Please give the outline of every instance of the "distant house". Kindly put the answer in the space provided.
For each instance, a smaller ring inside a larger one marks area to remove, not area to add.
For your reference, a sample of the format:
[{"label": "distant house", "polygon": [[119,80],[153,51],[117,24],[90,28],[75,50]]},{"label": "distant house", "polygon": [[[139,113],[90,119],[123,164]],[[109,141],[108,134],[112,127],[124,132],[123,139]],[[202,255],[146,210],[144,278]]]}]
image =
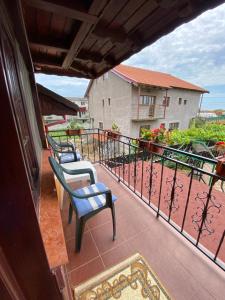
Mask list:
[{"label": "distant house", "polygon": [[68,97],[66,98],[75,104],[78,105],[80,109],[80,113],[76,116],[74,117],[68,116],[67,119],[79,119],[84,121],[89,119],[88,104],[88,99],[86,98],[72,97]]},{"label": "distant house", "polygon": [[89,105],[89,111],[93,126],[106,129],[110,128],[114,120],[120,128],[122,134],[138,138],[141,128],[155,128],[160,126],[160,124],[164,124],[166,128],[172,129],[177,128],[184,129],[188,127],[191,119],[196,116],[198,112],[201,95],[209,91],[166,73],[157,72],[129,66],[120,65],[98,78],[90,81],[89,85],[85,94],[88,99]]},{"label": "distant house", "polygon": [[85,108],[87,112],[88,108],[88,100],[87,98],[71,97],[68,97],[66,98],[80,107],[83,108]]}]

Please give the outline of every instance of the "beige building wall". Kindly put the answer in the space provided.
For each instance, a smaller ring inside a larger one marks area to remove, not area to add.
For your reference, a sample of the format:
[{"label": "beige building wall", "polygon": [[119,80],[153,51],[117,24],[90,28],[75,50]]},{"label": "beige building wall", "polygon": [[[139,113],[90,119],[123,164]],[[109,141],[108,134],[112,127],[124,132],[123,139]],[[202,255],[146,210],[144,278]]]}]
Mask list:
[{"label": "beige building wall", "polygon": [[89,102],[89,106],[90,118],[94,119],[93,126],[97,129],[102,121],[104,129],[110,129],[114,121],[120,128],[122,134],[126,135],[130,135],[131,123],[131,101],[132,97],[131,90],[131,84],[123,80],[111,72],[108,73],[94,80],[90,89],[88,97]]},{"label": "beige building wall", "polygon": [[[99,122],[103,122],[103,129],[110,129],[113,121],[115,121],[120,128],[122,134],[134,137],[139,137],[140,127],[143,126],[150,126],[152,128],[158,128],[162,122],[168,129],[170,123],[179,123],[179,129],[184,129],[188,128],[191,119],[196,116],[198,112],[201,93],[196,91],[192,91],[181,89],[172,88],[167,91],[167,95],[170,99],[169,106],[165,109],[163,105],[163,101],[166,94],[166,90],[154,88],[155,89],[140,89],[136,86],[128,82],[111,72],[108,72],[107,75],[102,76],[94,81],[89,91],[89,104],[90,118],[94,119],[93,127],[99,127]],[[156,96],[155,114],[153,118],[149,116],[149,105],[138,105],[139,99],[139,93],[142,95]],[[179,98],[182,98],[181,104],[179,104]],[[187,100],[185,105],[183,100]],[[165,119],[164,116],[164,109],[165,111]]]}]

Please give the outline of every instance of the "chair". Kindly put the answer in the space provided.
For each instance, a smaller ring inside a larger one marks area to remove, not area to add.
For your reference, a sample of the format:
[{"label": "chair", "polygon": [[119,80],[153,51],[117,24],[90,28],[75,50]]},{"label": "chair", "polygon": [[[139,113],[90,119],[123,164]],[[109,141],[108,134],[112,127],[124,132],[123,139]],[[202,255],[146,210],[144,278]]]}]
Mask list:
[{"label": "chair", "polygon": [[[80,251],[85,224],[87,220],[98,213],[102,210],[106,208],[111,208],[113,227],[113,240],[115,240],[116,232],[116,228],[115,213],[114,202],[118,199],[111,192],[104,184],[99,182],[95,183],[94,175],[92,169],[70,170],[66,169],[61,166],[53,157],[49,157],[49,161],[52,168],[57,178],[69,195],[70,200],[68,223],[71,224],[73,211],[75,211],[76,217],[76,243],[75,248],[76,252]],[[64,176],[64,172],[71,175],[82,174],[90,174],[90,185],[86,187],[73,190],[66,182]]]},{"label": "chair", "polygon": [[192,153],[203,156],[205,157],[214,159],[215,157],[213,153],[214,146],[210,146],[210,147],[206,145],[203,141],[200,141],[196,140],[191,142],[191,147]]},{"label": "chair", "polygon": [[[53,153],[55,158],[56,156],[59,162],[60,163],[66,163],[73,162],[81,160],[81,156],[79,152],[77,152],[73,144],[69,142],[63,142],[57,143],[48,133],[47,136],[47,140],[52,149]],[[70,150],[66,150],[68,149],[72,149]],[[65,149],[66,147],[67,149]]]}]

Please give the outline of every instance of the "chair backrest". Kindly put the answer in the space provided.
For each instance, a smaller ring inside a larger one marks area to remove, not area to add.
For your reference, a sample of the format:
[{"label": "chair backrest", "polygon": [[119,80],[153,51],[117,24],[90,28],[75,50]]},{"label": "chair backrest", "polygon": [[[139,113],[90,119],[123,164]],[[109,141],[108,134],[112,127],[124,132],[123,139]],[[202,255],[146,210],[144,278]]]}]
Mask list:
[{"label": "chair backrest", "polygon": [[48,134],[47,135],[47,140],[49,144],[53,150],[57,150],[58,146],[59,147],[56,141]]},{"label": "chair backrest", "polygon": [[49,162],[51,166],[54,173],[59,181],[67,192],[71,195],[73,192],[73,191],[70,186],[66,183],[66,181],[64,177],[63,170],[59,163],[52,157],[49,157]]}]

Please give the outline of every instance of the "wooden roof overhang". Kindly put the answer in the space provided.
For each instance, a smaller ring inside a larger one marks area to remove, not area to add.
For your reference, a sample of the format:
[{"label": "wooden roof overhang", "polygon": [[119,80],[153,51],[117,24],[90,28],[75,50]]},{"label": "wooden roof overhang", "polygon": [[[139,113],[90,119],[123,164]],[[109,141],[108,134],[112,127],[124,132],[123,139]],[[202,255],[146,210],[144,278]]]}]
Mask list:
[{"label": "wooden roof overhang", "polygon": [[37,88],[40,102],[41,112],[42,115],[53,115],[51,114],[58,115],[77,115],[77,113],[83,110],[83,109],[79,107],[79,106],[65,98],[59,95],[39,84],[37,84]]},{"label": "wooden roof overhang", "polygon": [[221,0],[124,0],[117,1],[113,0],[79,0],[75,1],[65,0],[23,0],[23,11],[26,29],[35,72],[90,78],[95,78],[106,72],[146,46],[151,44],[164,35],[170,32],[180,25],[191,20],[208,9],[213,8],[225,2]]}]

